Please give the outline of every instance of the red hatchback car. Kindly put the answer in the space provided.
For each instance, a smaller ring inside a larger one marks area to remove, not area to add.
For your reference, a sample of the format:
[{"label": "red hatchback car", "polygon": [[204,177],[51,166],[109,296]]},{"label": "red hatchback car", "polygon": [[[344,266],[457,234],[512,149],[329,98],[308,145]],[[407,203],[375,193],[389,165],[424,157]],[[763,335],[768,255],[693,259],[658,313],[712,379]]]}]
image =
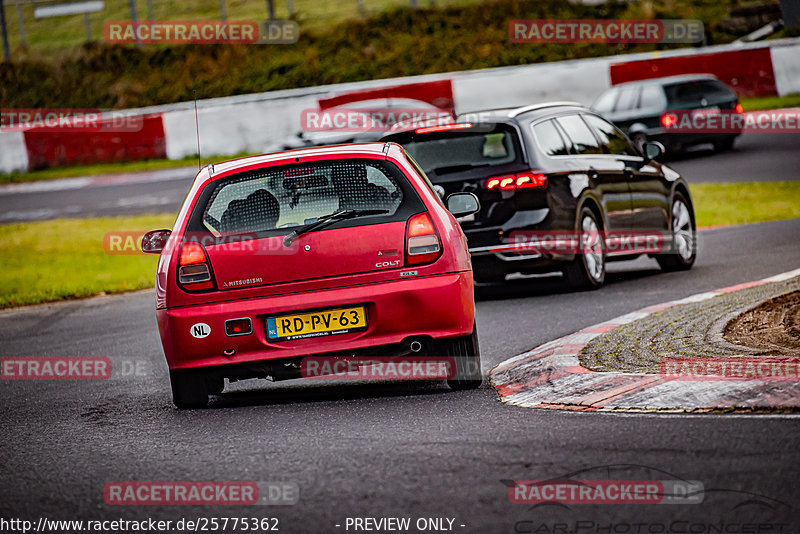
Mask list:
[{"label": "red hatchback car", "polygon": [[478,199],[470,193],[450,194],[444,206],[420,167],[395,143],[370,143],[303,149],[240,159],[204,167],[195,179],[172,229],[148,232],[143,239],[142,250],[161,254],[157,269],[156,300],[157,321],[170,374],[174,403],[179,407],[206,406],[209,395],[222,393],[225,377],[230,381],[253,378],[288,379],[301,377],[300,366],[304,356],[330,356],[336,358],[399,356],[448,356],[455,365],[447,383],[454,389],[479,387],[482,378],[476,330],[472,270],[465,236],[455,218],[479,211]]}]

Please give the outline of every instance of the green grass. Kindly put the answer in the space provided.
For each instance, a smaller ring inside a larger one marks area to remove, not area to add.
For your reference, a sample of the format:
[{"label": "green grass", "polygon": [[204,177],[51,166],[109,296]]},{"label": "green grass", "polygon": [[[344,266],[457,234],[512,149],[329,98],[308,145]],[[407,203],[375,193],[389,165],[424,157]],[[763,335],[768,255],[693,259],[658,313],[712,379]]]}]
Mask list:
[{"label": "green grass", "polygon": [[171,228],[174,221],[174,215],[158,215],[116,218],[62,220],[6,225],[0,226],[0,255],[2,262],[0,273],[0,307],[3,308],[71,298],[86,297],[102,293],[113,293],[153,287],[157,256],[142,253],[118,255],[108,254],[104,248],[104,237],[107,232],[130,231],[143,232],[160,228]]},{"label": "green grass", "polygon": [[757,97],[745,98],[739,99],[744,111],[764,110],[785,108],[800,107],[800,93],[796,93],[782,96],[775,96]]},{"label": "green grass", "polygon": [[[174,215],[146,215],[133,217],[61,220],[0,226],[0,256],[3,260],[0,276],[0,308],[90,296],[103,293],[115,293],[153,287],[157,257],[140,253],[116,255],[107,253],[104,248],[104,236],[109,232],[144,232],[154,229],[172,227]],[[800,217],[800,182],[759,182],[752,183],[698,184],[690,187],[699,226],[739,224]]]},{"label": "green grass", "polygon": [[[197,166],[197,156],[191,156],[178,160],[160,159],[126,162],[105,163],[60,167],[24,172],[20,172],[5,174],[0,174],[0,184],[7,183],[22,182],[104,174],[133,172],[173,168]],[[253,155],[253,153],[240,153],[233,155],[222,155],[203,157],[202,164],[206,165],[213,162],[218,162]]]},{"label": "green grass", "polygon": [[[27,47],[22,46],[17,7],[7,3],[5,8],[10,42],[15,58],[24,58],[30,50],[48,53],[57,52],[80,45],[87,39],[84,14],[38,19],[34,19],[34,6],[30,4],[21,6],[27,43]],[[363,0],[364,9],[360,12],[357,0],[322,1],[318,0],[293,0],[294,10],[293,18],[301,24],[301,31],[320,31],[331,25],[352,19],[364,18],[394,7],[409,6],[409,0]],[[153,0],[154,20],[221,20],[219,0]],[[104,11],[89,14],[92,40],[102,40],[104,23],[113,20],[127,20],[132,18],[128,0],[105,0]],[[228,20],[267,20],[268,14],[265,0],[225,0]],[[276,19],[290,19],[286,1],[275,0]],[[138,20],[148,20],[147,0],[135,0]],[[479,0],[435,0],[438,6],[454,6],[474,3]],[[417,3],[424,7],[430,2],[422,0]]]},{"label": "green grass", "polygon": [[800,218],[800,182],[748,182],[746,183],[712,183],[691,185],[690,190],[695,207],[697,226],[734,225],[795,218]]}]

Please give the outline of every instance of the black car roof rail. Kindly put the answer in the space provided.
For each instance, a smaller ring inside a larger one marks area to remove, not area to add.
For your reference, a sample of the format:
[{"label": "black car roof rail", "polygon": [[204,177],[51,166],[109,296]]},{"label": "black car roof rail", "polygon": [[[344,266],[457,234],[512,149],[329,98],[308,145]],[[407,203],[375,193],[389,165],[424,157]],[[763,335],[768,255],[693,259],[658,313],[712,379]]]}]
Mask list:
[{"label": "black car roof rail", "polygon": [[550,107],[567,106],[574,106],[585,107],[578,102],[570,101],[559,101],[557,102],[552,102],[529,105],[513,109],[508,113],[508,117],[511,118],[516,117],[524,113],[536,110]]}]

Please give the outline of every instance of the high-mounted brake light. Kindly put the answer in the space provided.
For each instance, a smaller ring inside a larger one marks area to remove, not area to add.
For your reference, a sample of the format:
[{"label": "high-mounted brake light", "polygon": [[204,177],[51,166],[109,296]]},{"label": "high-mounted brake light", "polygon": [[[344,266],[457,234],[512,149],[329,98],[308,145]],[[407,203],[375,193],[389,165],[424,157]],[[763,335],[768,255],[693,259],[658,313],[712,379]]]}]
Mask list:
[{"label": "high-mounted brake light", "polygon": [[510,175],[497,176],[487,179],[485,183],[485,187],[490,190],[500,190],[507,191],[526,188],[543,188],[547,186],[547,177],[543,172],[533,170]]},{"label": "high-mounted brake light", "polygon": [[738,103],[735,105],[735,109],[736,113],[741,114],[744,112],[743,107],[740,103]]},{"label": "high-mounted brake light", "polygon": [[454,124],[426,127],[419,128],[415,130],[415,133],[418,134],[430,133],[447,131],[461,129],[467,129],[472,127],[472,123],[454,123]]},{"label": "high-mounted brake light", "polygon": [[411,265],[418,264],[429,263],[438,259],[442,252],[441,243],[435,227],[428,213],[416,214],[409,219],[407,227],[407,239],[406,248],[407,264]]},{"label": "high-mounted brake light", "polygon": [[678,119],[676,115],[672,113],[664,113],[661,117],[661,123],[663,127],[668,128],[672,127],[677,123]]},{"label": "high-mounted brake light", "polygon": [[208,260],[204,249],[199,243],[193,242],[187,242],[182,245],[179,261],[178,278],[179,283],[188,289],[195,290],[209,289],[213,288]]}]

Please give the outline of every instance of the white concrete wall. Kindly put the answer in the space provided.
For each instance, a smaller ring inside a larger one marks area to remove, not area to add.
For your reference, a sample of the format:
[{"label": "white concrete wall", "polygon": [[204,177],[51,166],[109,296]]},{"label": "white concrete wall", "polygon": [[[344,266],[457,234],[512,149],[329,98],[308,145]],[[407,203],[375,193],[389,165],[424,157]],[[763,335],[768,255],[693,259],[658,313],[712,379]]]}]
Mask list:
[{"label": "white concrete wall", "polygon": [[[305,108],[317,108],[317,98],[308,96],[300,96],[290,99],[266,100],[219,106],[205,106],[198,109],[201,154],[206,156],[235,154],[242,152],[262,152],[272,143],[282,140],[300,130],[301,111]],[[164,112],[162,116],[167,144],[167,158],[178,159],[197,154],[197,143],[195,119],[195,112],[193,108]]]},{"label": "white concrete wall", "polygon": [[597,58],[531,65],[520,67],[494,69],[469,73],[460,73],[452,78],[454,89],[454,97],[458,113],[509,106],[519,106],[557,100],[576,101],[589,106],[597,96],[610,86],[609,66],[612,58]]},{"label": "white concrete wall", "polygon": [[24,136],[22,132],[0,132],[0,173],[22,172],[27,171],[29,162],[24,140]]},{"label": "white concrete wall", "polygon": [[793,46],[771,47],[771,53],[772,61],[776,79],[776,83],[778,94],[782,96],[787,94],[800,93],[800,45]]}]

